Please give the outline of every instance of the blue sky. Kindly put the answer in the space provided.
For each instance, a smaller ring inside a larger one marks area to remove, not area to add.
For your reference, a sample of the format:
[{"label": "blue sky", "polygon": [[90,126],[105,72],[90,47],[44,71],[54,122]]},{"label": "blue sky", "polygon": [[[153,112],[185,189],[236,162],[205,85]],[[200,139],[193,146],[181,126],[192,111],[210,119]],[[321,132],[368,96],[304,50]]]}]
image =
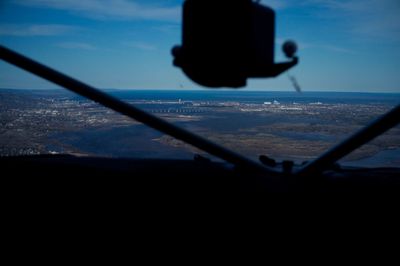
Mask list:
[{"label": "blue sky", "polygon": [[[184,76],[181,70],[172,66],[171,46],[180,43],[181,7],[183,0],[4,0],[0,0],[0,43],[40,61],[92,85],[102,88],[139,89],[191,89],[201,88]],[[299,45],[300,64],[291,71],[297,78],[304,91],[353,91],[376,92],[400,92],[400,0],[356,0],[350,1],[328,0],[307,0],[303,1],[287,0],[261,1],[277,10],[277,48],[287,39],[295,39]],[[0,62],[0,88],[55,88],[56,86],[34,77],[3,62]],[[266,90],[294,90],[286,75],[274,79],[249,80],[247,89]],[[279,48],[276,53],[275,61],[285,60]]]}]

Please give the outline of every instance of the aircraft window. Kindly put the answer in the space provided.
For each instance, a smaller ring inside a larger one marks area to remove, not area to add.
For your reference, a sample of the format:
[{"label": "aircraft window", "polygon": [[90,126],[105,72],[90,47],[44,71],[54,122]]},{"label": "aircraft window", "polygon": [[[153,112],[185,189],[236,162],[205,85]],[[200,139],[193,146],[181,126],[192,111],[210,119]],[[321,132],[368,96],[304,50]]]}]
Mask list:
[{"label": "aircraft window", "polygon": [[[358,14],[363,8],[352,9],[345,5],[317,4],[325,1],[306,1],[318,6],[290,4],[277,5],[277,37],[295,35],[311,43],[299,41],[300,64],[293,70],[302,86],[302,93],[296,93],[287,77],[260,82],[249,80],[248,87],[241,90],[228,90],[204,89],[191,82],[179,69],[173,67],[171,49],[181,38],[180,12],[183,1],[139,1],[112,1],[115,6],[104,6],[103,1],[90,1],[88,5],[73,1],[31,1],[1,1],[0,6],[0,43],[78,79],[112,94],[116,97],[177,125],[255,160],[264,155],[279,161],[292,160],[299,164],[314,159],[395,106],[400,103],[400,92],[391,84],[398,84],[399,40],[398,27],[393,26],[381,31],[382,37],[358,36],[362,31],[353,29],[366,21],[378,22]],[[6,64],[0,60],[0,156],[48,154],[68,154],[82,156],[191,159],[197,153],[211,157],[191,146],[116,113],[110,110]],[[398,166],[400,150],[400,128],[396,127],[343,159],[341,163],[348,165]],[[379,26],[398,25],[398,5],[383,0],[376,12],[382,17],[393,18],[393,23],[382,22]],[[384,93],[338,92],[315,92],[324,88],[346,90],[347,83],[355,91],[374,91],[373,86],[388,88]],[[343,18],[347,13],[333,8],[345,8],[359,17],[352,23]],[[321,12],[328,13],[323,23],[313,21]],[[282,52],[276,54],[277,63],[284,60]],[[286,88],[286,91],[266,91],[266,89]],[[279,37],[276,42],[278,51],[283,41]],[[300,18],[302,30],[300,34],[296,19]],[[349,27],[354,30],[350,39],[348,35]],[[369,5],[354,1],[367,9]],[[376,5],[376,0],[367,2]],[[361,27],[372,30],[376,27]],[[340,39],[340,46],[334,43]]]}]

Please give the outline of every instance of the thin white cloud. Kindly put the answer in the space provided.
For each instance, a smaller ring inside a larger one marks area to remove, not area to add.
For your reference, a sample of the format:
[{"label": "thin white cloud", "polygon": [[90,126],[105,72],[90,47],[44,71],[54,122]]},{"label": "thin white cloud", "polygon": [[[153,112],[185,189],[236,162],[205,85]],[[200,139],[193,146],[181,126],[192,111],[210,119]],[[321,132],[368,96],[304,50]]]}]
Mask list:
[{"label": "thin white cloud", "polygon": [[319,48],[330,51],[335,52],[349,54],[355,54],[357,53],[352,50],[338,46],[334,45],[316,45],[313,47]]},{"label": "thin white cloud", "polygon": [[61,43],[56,44],[56,46],[61,48],[68,49],[89,50],[94,50],[97,48],[91,44],[87,43],[77,42],[63,42]]},{"label": "thin white cloud", "polygon": [[385,40],[395,40],[400,41],[400,0],[354,0],[350,1],[330,0],[309,0],[304,3],[311,6],[319,6],[326,9],[321,15],[331,19],[341,20],[347,26],[350,33],[365,37],[376,38],[381,38]]},{"label": "thin white cloud", "polygon": [[164,21],[180,21],[181,6],[162,6],[146,5],[140,4],[134,1],[122,0],[14,0],[14,3],[21,5],[40,8],[48,8],[68,11],[78,15],[94,19],[132,20],[135,19],[155,20]]},{"label": "thin white cloud", "polygon": [[155,45],[144,42],[141,42],[134,41],[130,42],[123,42],[122,44],[125,46],[134,48],[139,49],[145,51],[154,51],[158,49]]},{"label": "thin white cloud", "polygon": [[[297,43],[299,52],[300,51],[306,49],[317,49],[329,51],[339,53],[352,54],[356,54],[356,52],[350,49],[344,48],[338,45],[332,44],[323,44],[313,43],[301,41],[294,41]],[[282,46],[285,41],[287,41],[288,40],[279,37],[276,39],[276,43],[278,46]]]},{"label": "thin white cloud", "polygon": [[38,36],[53,36],[69,34],[78,31],[79,27],[57,24],[2,24],[0,27],[0,35],[7,36],[17,36],[21,37]]},{"label": "thin white cloud", "polygon": [[175,24],[167,24],[163,25],[152,27],[152,29],[162,33],[169,34],[175,33],[179,33],[181,29],[181,27],[179,25]]},{"label": "thin white cloud", "polygon": [[278,9],[279,10],[287,8],[292,6],[294,4],[289,0],[262,0],[261,3],[270,7],[274,9]]}]

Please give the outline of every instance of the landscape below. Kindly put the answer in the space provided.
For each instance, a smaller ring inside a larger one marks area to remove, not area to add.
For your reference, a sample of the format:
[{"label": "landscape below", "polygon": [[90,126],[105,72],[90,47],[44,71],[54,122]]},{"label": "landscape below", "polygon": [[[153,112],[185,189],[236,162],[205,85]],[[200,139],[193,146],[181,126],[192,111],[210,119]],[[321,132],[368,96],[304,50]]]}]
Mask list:
[{"label": "landscape below", "polygon": [[[279,160],[293,160],[298,163],[311,160],[388,111],[400,102],[400,94],[356,93],[310,92],[299,94],[288,92],[222,91],[211,90],[203,91],[137,91],[109,90],[113,95],[140,108],[256,160],[261,154]],[[57,90],[22,90],[0,89],[0,156],[9,156],[47,154],[71,154],[77,156],[93,156],[127,158],[150,158],[191,159],[195,153],[213,158],[190,146],[85,99],[65,91]],[[341,163],[349,165],[376,167],[398,167],[400,163],[400,127],[396,127],[347,156]]]}]

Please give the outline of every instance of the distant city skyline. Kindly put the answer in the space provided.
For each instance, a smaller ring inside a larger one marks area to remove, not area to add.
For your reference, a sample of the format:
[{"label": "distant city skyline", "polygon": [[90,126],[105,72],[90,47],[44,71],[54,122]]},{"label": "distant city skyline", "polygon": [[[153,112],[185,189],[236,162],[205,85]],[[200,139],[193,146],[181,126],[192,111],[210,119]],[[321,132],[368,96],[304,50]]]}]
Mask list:
[{"label": "distant city skyline", "polygon": [[[130,89],[204,89],[189,80],[178,68],[173,67],[170,50],[176,44],[181,43],[181,6],[184,0],[107,0],[2,0],[0,4],[0,44],[13,49],[91,85],[101,88]],[[274,7],[277,15],[276,44],[276,62],[285,60],[280,48],[281,44],[288,39],[298,41],[300,64],[290,72],[297,77],[303,91],[400,92],[400,0],[356,0],[350,1],[328,0],[306,0],[302,1],[288,0],[266,0],[261,3]],[[57,88],[56,86],[0,61],[0,88],[41,89]],[[294,91],[286,73],[275,79],[250,79],[245,90],[286,91]]]}]

